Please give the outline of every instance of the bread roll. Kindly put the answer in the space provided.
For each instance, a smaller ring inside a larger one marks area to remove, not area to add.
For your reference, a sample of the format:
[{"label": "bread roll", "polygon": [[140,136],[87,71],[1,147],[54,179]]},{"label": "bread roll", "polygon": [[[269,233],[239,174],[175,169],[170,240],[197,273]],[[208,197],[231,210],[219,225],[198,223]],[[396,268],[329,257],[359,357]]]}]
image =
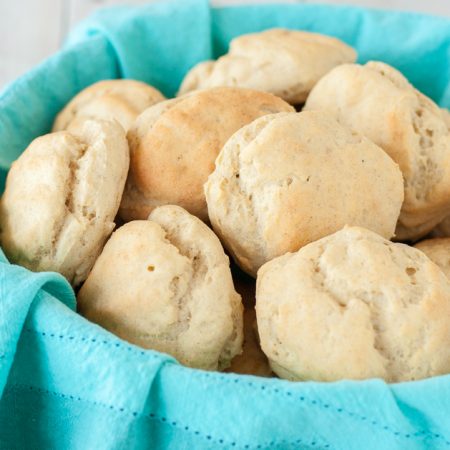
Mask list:
[{"label": "bread roll", "polygon": [[348,227],[332,235],[312,243],[295,253],[288,253],[265,264],[258,273],[256,297],[256,312],[262,348],[268,357],[273,370],[281,377],[293,380],[333,381],[343,379],[382,378],[390,382],[417,380],[450,372],[450,282],[441,270],[420,251],[407,245],[393,243],[370,231],[356,227]]},{"label": "bread roll", "polygon": [[385,152],[366,138],[340,125],[333,117],[321,112],[303,112],[273,114],[258,119],[234,134],[224,147],[216,162],[216,168],[205,185],[205,190],[210,220],[217,234],[243,270],[254,276],[262,264],[289,251],[295,251],[305,245],[340,229],[346,224],[364,226],[388,238],[392,238],[403,199],[403,184],[400,169]]},{"label": "bread roll", "polygon": [[88,319],[102,326],[126,340],[142,347],[168,353],[187,366],[210,370],[222,369],[229,366],[232,358],[241,352],[243,336],[243,309],[240,296],[234,290],[228,259],[218,239],[210,229],[198,219],[179,207],[170,205],[155,209],[147,220],[132,221],[119,228],[111,237],[78,295],[78,310]]},{"label": "bread roll", "polygon": [[114,226],[114,219],[118,210],[129,166],[129,151],[123,128],[117,122],[99,121],[86,121],[77,136],[65,131],[49,134],[35,139],[13,165],[7,177],[6,186],[0,205],[0,236],[2,247],[10,261],[36,271],[56,271],[61,273],[75,286],[84,281]]},{"label": "bread roll", "polygon": [[248,88],[272,93],[292,104],[300,104],[304,102],[308,94],[317,81],[334,67],[344,63],[354,62],[356,58],[355,50],[338,39],[328,36],[315,33],[275,28],[261,32],[243,35],[236,38],[231,41],[229,52],[216,61],[207,61],[194,66],[184,79],[179,91],[179,95],[195,90],[221,86],[228,86]]}]

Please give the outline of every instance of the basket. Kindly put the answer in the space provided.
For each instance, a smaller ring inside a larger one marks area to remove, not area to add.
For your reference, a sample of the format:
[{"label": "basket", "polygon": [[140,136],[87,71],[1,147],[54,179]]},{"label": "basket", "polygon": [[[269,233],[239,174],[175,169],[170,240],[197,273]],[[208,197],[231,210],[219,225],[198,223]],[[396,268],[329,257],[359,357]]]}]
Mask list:
[{"label": "basket", "polygon": [[[201,371],[183,367],[169,356],[130,345],[76,314],[74,293],[65,280],[56,273],[34,273],[10,263],[0,254],[0,449],[222,449],[437,449],[450,447],[450,376],[389,385],[380,380],[294,383],[281,380]],[[174,94],[185,72],[197,62],[224,54],[232,37],[276,26],[314,31],[336,36],[358,49],[360,63],[374,58],[386,61],[401,70],[413,84],[443,106],[450,107],[450,20],[429,16],[320,5],[268,5],[211,9],[206,1],[182,0],[164,2],[142,7],[119,7],[103,10],[87,20],[71,35],[64,49],[7,87],[0,96],[0,172],[2,184],[10,165],[34,138],[49,131],[55,115],[71,97],[83,88],[100,79],[126,77],[144,80],[170,96]]]}]

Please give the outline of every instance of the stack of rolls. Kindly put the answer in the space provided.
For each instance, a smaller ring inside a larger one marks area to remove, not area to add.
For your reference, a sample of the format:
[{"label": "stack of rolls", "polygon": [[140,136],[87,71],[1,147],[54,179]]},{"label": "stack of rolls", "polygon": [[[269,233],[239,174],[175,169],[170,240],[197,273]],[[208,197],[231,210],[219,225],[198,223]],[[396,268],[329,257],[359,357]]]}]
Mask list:
[{"label": "stack of rolls", "polygon": [[450,372],[450,114],[412,86],[400,72],[383,62],[356,63],[356,51],[337,38],[304,31],[273,29],[238,37],[231,42],[229,52],[217,60],[200,62],[187,73],[175,98],[168,99],[155,88],[137,80],[102,80],[76,94],[56,117],[52,133],[36,138],[12,166],[0,204],[0,243],[10,261],[34,271],[54,270],[64,275],[77,291],[78,313],[137,346],[170,354],[182,364],[193,368],[280,377],[295,381],[382,378],[388,382],[411,381]]}]

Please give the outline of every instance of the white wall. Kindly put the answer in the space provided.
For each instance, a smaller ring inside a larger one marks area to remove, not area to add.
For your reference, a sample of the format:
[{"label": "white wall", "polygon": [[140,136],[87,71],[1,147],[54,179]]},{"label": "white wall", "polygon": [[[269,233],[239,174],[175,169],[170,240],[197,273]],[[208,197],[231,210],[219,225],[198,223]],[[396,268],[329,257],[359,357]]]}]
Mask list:
[{"label": "white wall", "polygon": [[[0,0],[0,88],[7,82],[12,80],[49,55],[59,47],[69,29],[75,24],[99,7],[122,3],[137,4],[148,3],[148,0]],[[447,16],[450,21],[450,0],[324,0],[319,3],[350,4],[388,9],[398,9],[418,11]],[[226,5],[246,3],[306,2],[314,4],[315,0],[211,0],[214,5]]]}]

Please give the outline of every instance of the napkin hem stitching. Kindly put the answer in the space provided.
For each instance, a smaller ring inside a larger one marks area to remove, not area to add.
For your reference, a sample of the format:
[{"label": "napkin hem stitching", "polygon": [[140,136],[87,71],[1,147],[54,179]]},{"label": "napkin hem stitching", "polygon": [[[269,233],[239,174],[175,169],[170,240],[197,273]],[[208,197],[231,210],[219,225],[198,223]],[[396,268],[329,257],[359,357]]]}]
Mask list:
[{"label": "napkin hem stitching", "polygon": [[[375,428],[388,432],[398,438],[410,439],[414,437],[425,439],[429,438],[437,440],[438,439],[443,441],[445,445],[450,447],[450,442],[444,435],[428,430],[419,430],[415,432],[401,432],[392,428],[390,425],[386,425],[376,420],[371,420],[367,416],[347,410],[337,405],[333,405],[330,403],[324,403],[319,400],[308,398],[304,395],[298,396],[294,393],[290,391],[285,391],[284,394],[289,397],[295,397],[302,402],[306,402],[319,408],[326,410],[331,409],[340,414],[344,413],[348,416]],[[215,378],[224,381],[245,384],[252,388],[258,389],[267,393],[271,391],[275,394],[280,394],[281,390],[277,388],[269,389],[263,383],[260,387],[249,381],[244,381],[241,377],[237,378],[221,375],[218,376],[205,371],[200,371],[196,374],[205,378]],[[100,340],[93,338],[80,337],[79,340],[84,341],[105,345],[111,344],[118,348],[126,349],[142,356],[148,356],[154,359],[160,359],[162,363],[164,360],[162,356],[152,354],[146,351],[140,351],[130,346],[126,347],[119,343],[109,343],[106,339]],[[27,328],[24,330],[30,333],[40,334],[45,337],[62,339],[67,338],[71,340],[76,339],[74,336],[69,336],[62,334],[45,332]],[[175,363],[174,367],[181,369],[187,369]],[[90,400],[85,401],[90,402]]]},{"label": "napkin hem stitching", "polygon": [[[144,418],[161,422],[164,425],[179,429],[199,437],[209,442],[215,442],[221,445],[230,445],[235,448],[237,444],[235,441],[227,441],[222,438],[213,438],[213,436],[192,428],[177,421],[152,413],[142,413],[130,410],[123,407],[119,407],[101,402],[86,399],[79,396],[64,394],[59,392],[41,388],[27,384],[17,383],[13,383],[4,390],[10,392],[17,391],[20,389],[34,391],[43,394],[50,395],[74,401],[84,402],[120,413],[130,414],[136,418]],[[274,440],[267,444],[269,447],[264,444],[250,445],[252,444],[244,444],[241,448],[248,449],[257,449],[268,448],[282,444],[306,444],[314,447],[321,442],[323,443],[323,448],[329,449],[332,447],[322,438],[307,442],[300,438],[289,441],[285,440]]]}]

